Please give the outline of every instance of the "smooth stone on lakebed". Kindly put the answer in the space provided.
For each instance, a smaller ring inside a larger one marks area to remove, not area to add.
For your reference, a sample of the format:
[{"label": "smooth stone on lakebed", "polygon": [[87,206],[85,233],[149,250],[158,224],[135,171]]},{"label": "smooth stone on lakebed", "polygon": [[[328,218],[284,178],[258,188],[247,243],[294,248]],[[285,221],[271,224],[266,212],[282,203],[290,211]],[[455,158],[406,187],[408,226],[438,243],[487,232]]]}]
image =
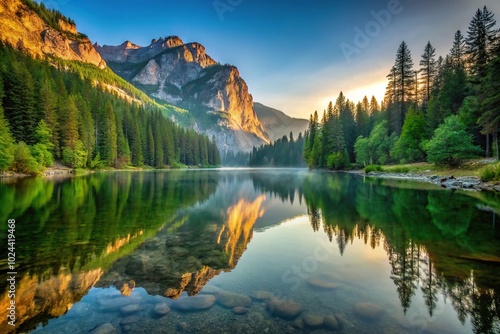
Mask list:
[{"label": "smooth stone on lakebed", "polygon": [[129,325],[140,321],[140,320],[139,316],[135,315],[131,315],[133,316],[129,316],[120,320],[120,325],[125,326],[125,325]]},{"label": "smooth stone on lakebed", "polygon": [[329,315],[324,317],[324,325],[326,329],[336,331],[334,330],[339,330],[340,328],[339,324],[336,318],[332,315]]},{"label": "smooth stone on lakebed", "polygon": [[188,312],[193,311],[198,311],[205,310],[211,308],[214,304],[216,300],[215,296],[211,295],[199,295],[192,297],[188,297],[182,298],[177,300],[171,305],[173,309],[180,311]]},{"label": "smooth stone on lakebed", "polygon": [[248,296],[240,294],[224,291],[215,294],[216,300],[217,298],[217,303],[227,308],[242,307],[249,307],[252,305],[252,301]]},{"label": "smooth stone on lakebed", "polygon": [[135,313],[139,311],[140,309],[140,305],[138,304],[130,304],[132,305],[127,305],[121,308],[120,309],[120,313],[123,315],[127,315]]},{"label": "smooth stone on lakebed", "polygon": [[323,289],[333,289],[337,288],[337,284],[333,282],[325,280],[318,278],[309,278],[307,281],[307,282],[311,287]]},{"label": "smooth stone on lakebed", "polygon": [[220,288],[215,286],[206,286],[198,293],[203,294],[215,294],[224,290]]},{"label": "smooth stone on lakebed", "polygon": [[303,322],[307,327],[312,328],[318,328],[322,326],[323,326],[324,320],[322,316],[307,314],[309,315],[304,315],[302,318]]},{"label": "smooth stone on lakebed", "polygon": [[354,307],[354,313],[358,316],[367,320],[374,321],[379,320],[382,315],[383,315],[384,311],[384,309],[380,306],[372,303],[366,302],[362,302],[364,303],[357,303]]},{"label": "smooth stone on lakebed", "polygon": [[234,307],[232,310],[233,313],[237,315],[243,315],[248,313],[249,311],[249,309],[244,307],[238,306],[239,307]]},{"label": "smooth stone on lakebed", "polygon": [[117,333],[116,329],[114,327],[111,323],[106,323],[102,325],[101,325],[92,331],[91,334],[113,334]]},{"label": "smooth stone on lakebed", "polygon": [[171,309],[170,308],[166,303],[160,303],[162,304],[157,304],[153,309],[154,313],[159,316],[163,316],[169,313]]},{"label": "smooth stone on lakebed", "polygon": [[265,291],[254,291],[250,296],[250,298],[256,301],[265,301],[273,298],[273,294],[271,292]]},{"label": "smooth stone on lakebed", "polygon": [[272,315],[288,320],[296,318],[303,310],[302,306],[298,303],[292,300],[270,299],[266,304],[266,308],[268,312]]}]

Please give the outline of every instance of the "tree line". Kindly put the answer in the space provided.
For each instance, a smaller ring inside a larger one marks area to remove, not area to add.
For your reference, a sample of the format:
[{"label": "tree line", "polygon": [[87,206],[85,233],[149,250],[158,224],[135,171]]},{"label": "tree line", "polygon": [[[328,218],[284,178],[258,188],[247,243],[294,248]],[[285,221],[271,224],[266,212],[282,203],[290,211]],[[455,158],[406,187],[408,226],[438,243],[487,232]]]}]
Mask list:
[{"label": "tree line", "polygon": [[254,147],[250,155],[248,165],[252,167],[301,167],[305,166],[303,155],[305,140],[300,132],[296,140],[294,138],[293,132],[290,132],[289,138],[285,135],[273,143],[261,145],[259,148]]},{"label": "tree line", "polygon": [[361,167],[370,164],[403,163],[426,161],[439,164],[458,165],[465,159],[479,155],[489,157],[493,154],[499,159],[498,128],[500,117],[500,35],[493,13],[485,7],[477,10],[471,21],[466,37],[459,31],[455,32],[453,46],[445,57],[436,57],[436,52],[430,41],[426,44],[417,70],[414,65],[409,46],[403,41],[397,51],[395,62],[387,75],[388,83],[384,100],[380,105],[374,97],[370,100],[366,97],[356,104],[346,98],[341,91],[334,105],[331,101],[320,119],[317,112],[310,116],[310,123],[305,135],[304,158],[310,168],[344,169],[355,163]]},{"label": "tree line", "polygon": [[134,166],[173,167],[178,165],[213,166],[220,164],[220,156],[214,140],[192,130],[179,127],[164,115],[164,111],[157,106],[147,105],[128,101],[102,89],[102,81],[98,87],[98,82],[86,73],[90,71],[103,71],[94,66],[92,70],[85,66],[69,66],[65,63],[50,62],[34,59],[8,46],[0,44],[0,171],[10,170],[27,173],[39,173],[46,167],[52,166],[56,159],[73,168],[94,168]]}]

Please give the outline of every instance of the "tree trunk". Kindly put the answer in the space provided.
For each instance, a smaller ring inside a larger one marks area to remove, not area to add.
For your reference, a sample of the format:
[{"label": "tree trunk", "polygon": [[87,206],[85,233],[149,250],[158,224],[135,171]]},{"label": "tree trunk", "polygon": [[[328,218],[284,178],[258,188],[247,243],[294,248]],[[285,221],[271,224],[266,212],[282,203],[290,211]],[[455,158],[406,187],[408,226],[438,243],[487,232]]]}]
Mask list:
[{"label": "tree trunk", "polygon": [[490,157],[490,138],[488,132],[486,135],[486,157]]}]

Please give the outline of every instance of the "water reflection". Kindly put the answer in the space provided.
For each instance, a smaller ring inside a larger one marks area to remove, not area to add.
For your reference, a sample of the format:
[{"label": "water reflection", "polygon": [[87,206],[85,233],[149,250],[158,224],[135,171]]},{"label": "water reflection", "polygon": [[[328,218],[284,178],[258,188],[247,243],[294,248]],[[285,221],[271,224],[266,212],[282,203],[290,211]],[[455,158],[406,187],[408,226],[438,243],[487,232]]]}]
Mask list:
[{"label": "water reflection", "polygon": [[[171,300],[187,298],[212,289],[232,289],[232,280],[269,281],[270,287],[283,285],[279,264],[294,263],[284,249],[294,253],[295,259],[304,259],[310,251],[307,246],[315,243],[311,238],[301,246],[287,245],[287,238],[298,238],[281,227],[277,230],[270,228],[307,214],[312,231],[325,235],[341,257],[350,257],[358,240],[366,246],[355,267],[336,268],[334,263],[322,269],[329,278],[335,269],[336,280],[345,282],[346,291],[335,296],[335,305],[326,300],[318,304],[318,297],[300,287],[291,298],[311,299],[310,311],[321,305],[326,309],[334,309],[346,318],[345,332],[349,332],[364,322],[351,320],[359,315],[360,310],[350,304],[360,292],[348,289],[363,287],[368,274],[363,267],[370,264],[370,258],[385,254],[388,267],[387,278],[398,297],[402,318],[396,320],[395,333],[402,328],[410,332],[419,332],[435,319],[448,312],[450,303],[465,333],[470,326],[476,334],[499,332],[500,292],[500,233],[495,224],[496,215],[500,210],[500,198],[488,194],[451,192],[423,184],[400,181],[380,180],[348,175],[286,170],[248,171],[182,171],[139,173],[106,173],[60,181],[22,180],[14,184],[0,184],[0,218],[4,220],[13,218],[17,220],[18,264],[18,320],[21,330],[30,329],[57,316],[62,321],[76,312],[73,306],[93,287],[83,305],[94,303],[113,316],[119,310],[108,295],[116,287],[126,302],[140,297],[151,309],[158,301],[171,305]],[[263,305],[253,306],[249,316],[263,318],[267,328],[292,332],[308,331],[307,327],[297,328],[269,316]],[[240,263],[253,241],[255,230],[266,236],[268,230],[278,236],[261,245],[268,257],[256,257],[253,252]],[[365,293],[383,304],[385,286]],[[217,319],[231,319],[226,312],[215,307],[208,312]],[[240,293],[249,294],[258,287],[249,285],[238,289]],[[0,308],[4,311],[9,301],[5,292],[0,299]],[[394,324],[385,322],[378,329],[391,332]],[[182,315],[194,323],[202,320],[190,315]],[[2,333],[11,330],[4,321],[0,326]],[[2,272],[6,270],[6,260],[0,260]],[[94,313],[83,313],[96,322]],[[6,291],[6,284],[1,282],[0,291]],[[156,318],[159,328],[167,325]],[[225,330],[235,329],[234,324],[228,324]],[[3,225],[0,229],[3,238],[6,232]],[[424,304],[425,312],[415,310]],[[248,324],[257,326],[253,320]]]}]

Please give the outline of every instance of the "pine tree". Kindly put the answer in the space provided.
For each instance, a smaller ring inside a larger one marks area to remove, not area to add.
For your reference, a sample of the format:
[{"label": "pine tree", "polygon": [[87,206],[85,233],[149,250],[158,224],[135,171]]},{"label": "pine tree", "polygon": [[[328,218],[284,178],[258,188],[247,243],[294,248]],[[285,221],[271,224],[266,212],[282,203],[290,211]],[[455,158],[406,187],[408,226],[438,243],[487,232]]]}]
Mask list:
[{"label": "pine tree", "polygon": [[463,67],[464,67],[465,63],[465,59],[466,47],[464,36],[462,34],[460,30],[459,30],[455,33],[454,38],[453,45],[450,51],[451,63],[454,68]]},{"label": "pine tree", "polygon": [[437,72],[437,64],[435,58],[435,49],[429,41],[425,48],[424,54],[422,56],[420,63],[421,69],[420,67],[422,90],[420,94],[422,97],[422,104],[425,109],[431,95],[431,89],[433,85],[433,82]]},{"label": "pine tree", "polygon": [[396,57],[394,68],[395,103],[395,114],[393,117],[393,131],[400,135],[407,110],[409,106],[413,101],[415,83],[413,67],[413,62],[410,51],[405,41],[403,41],[399,47]]},{"label": "pine tree", "polygon": [[468,34],[466,41],[468,60],[468,65],[473,77],[473,83],[478,84],[486,75],[488,61],[491,59],[491,52],[494,44],[494,40],[497,33],[494,29],[496,22],[494,18],[494,14],[488,10],[486,6],[484,6],[483,10],[479,9],[476,12],[469,26]]},{"label": "pine tree", "polygon": [[115,115],[113,107],[110,101],[108,100],[105,105],[104,110],[101,111],[99,131],[99,150],[101,158],[103,159],[107,166],[115,166],[117,161],[117,135]]}]

